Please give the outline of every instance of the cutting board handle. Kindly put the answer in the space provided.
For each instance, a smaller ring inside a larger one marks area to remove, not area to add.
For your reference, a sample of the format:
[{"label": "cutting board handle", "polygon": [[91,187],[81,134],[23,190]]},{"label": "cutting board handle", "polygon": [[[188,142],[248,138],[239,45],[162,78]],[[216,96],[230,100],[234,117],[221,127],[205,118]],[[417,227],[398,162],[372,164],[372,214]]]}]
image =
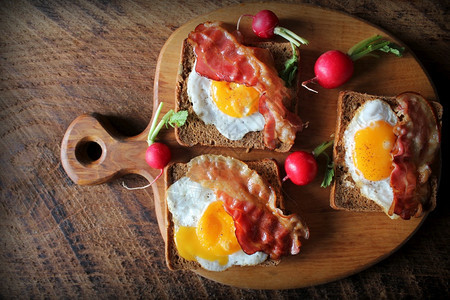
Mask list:
[{"label": "cutting board handle", "polygon": [[63,138],[61,148],[61,159],[62,165],[68,175],[76,184],[83,185],[91,185],[104,183],[117,177],[132,173],[141,175],[151,181],[155,175],[153,170],[145,163],[145,151],[147,147],[146,136],[146,130],[137,136],[133,137],[126,137],[118,133],[110,123],[102,116],[98,114],[84,114],[75,119],[68,128]]}]

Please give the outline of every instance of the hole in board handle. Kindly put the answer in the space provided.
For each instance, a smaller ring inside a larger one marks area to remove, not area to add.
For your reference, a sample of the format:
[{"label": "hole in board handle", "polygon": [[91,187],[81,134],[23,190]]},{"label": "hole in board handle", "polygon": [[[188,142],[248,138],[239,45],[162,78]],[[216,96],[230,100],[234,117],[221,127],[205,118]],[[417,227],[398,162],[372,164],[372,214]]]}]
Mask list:
[{"label": "hole in board handle", "polygon": [[96,165],[100,164],[103,160],[105,156],[105,149],[103,141],[97,138],[93,137],[85,137],[76,144],[75,150],[75,154],[76,158],[81,164],[85,166]]}]

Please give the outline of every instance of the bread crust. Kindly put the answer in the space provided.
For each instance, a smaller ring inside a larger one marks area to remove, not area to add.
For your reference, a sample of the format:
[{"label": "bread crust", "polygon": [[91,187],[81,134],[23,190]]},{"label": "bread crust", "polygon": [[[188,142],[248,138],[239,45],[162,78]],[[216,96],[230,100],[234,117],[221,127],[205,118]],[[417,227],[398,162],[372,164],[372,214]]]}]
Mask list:
[{"label": "bread crust", "polygon": [[[331,187],[330,194],[330,205],[333,209],[360,212],[382,212],[383,210],[373,201],[362,195],[356,186],[351,176],[345,163],[345,151],[343,138],[345,130],[355,114],[357,109],[364,103],[369,100],[380,99],[388,103],[394,112],[397,112],[397,102],[396,97],[391,97],[371,95],[350,91],[341,91],[338,98],[337,109],[337,114],[335,134],[335,142],[333,148],[333,157],[335,172],[334,181]],[[436,205],[436,199],[438,184],[438,179],[436,175],[432,174],[429,180],[430,188],[430,207],[426,210],[432,210]],[[435,114],[440,127],[442,123],[442,106],[437,102],[429,102]]]},{"label": "bread crust", "polygon": [[[176,247],[174,237],[174,224],[172,220],[172,216],[167,206],[167,200],[165,202],[166,236],[165,254],[167,267],[172,270],[193,270],[202,268],[198,262],[193,261],[189,261],[180,256]],[[250,169],[254,170],[271,186],[275,193],[277,198],[277,205],[282,209],[284,208],[279,171],[279,168],[275,160],[271,159],[261,159],[263,160],[251,161],[243,161],[248,165]],[[165,192],[175,182],[184,176],[188,170],[188,163],[172,163],[166,167],[165,174]],[[281,261],[268,259],[257,266],[267,266],[276,265]],[[241,266],[232,266],[231,268],[239,267]],[[166,193],[165,198],[166,200],[167,195]]]},{"label": "bread crust", "polygon": [[[230,140],[225,137],[211,124],[205,124],[194,112],[191,102],[187,93],[187,79],[193,68],[196,58],[191,44],[185,39],[182,46],[180,63],[176,86],[176,101],[175,105],[176,111],[183,110],[188,110],[188,117],[186,122],[183,126],[175,128],[175,135],[177,142],[181,145],[189,147],[199,144],[205,146],[253,149],[267,149],[264,144],[262,131],[256,132],[249,132],[239,141]],[[276,68],[279,73],[284,68],[284,64],[286,60],[292,57],[292,48],[289,42],[261,42],[249,45],[269,49],[274,59]],[[288,110],[297,113],[297,105],[298,93],[300,89],[300,80],[298,75],[300,71],[300,56],[297,49],[297,54],[299,58],[297,69],[297,74],[292,89],[294,96],[291,103],[285,103]],[[280,152],[288,152],[291,148],[293,144],[280,143],[274,150]]]}]

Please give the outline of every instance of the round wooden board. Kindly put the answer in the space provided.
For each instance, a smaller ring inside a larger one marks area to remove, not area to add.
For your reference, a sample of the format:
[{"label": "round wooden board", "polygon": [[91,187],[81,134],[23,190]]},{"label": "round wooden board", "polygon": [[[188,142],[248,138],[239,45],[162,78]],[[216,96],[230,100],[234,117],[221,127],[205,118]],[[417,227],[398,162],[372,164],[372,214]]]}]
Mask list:
[{"label": "round wooden board", "polygon": [[[382,213],[355,213],[332,210],[329,205],[329,189],[320,188],[321,175],[314,182],[306,187],[298,187],[288,182],[283,184],[286,205],[289,210],[300,214],[310,227],[310,239],[304,240],[300,254],[284,258],[277,267],[234,267],[223,272],[197,271],[201,276],[226,284],[238,287],[261,289],[275,289],[296,288],[325,283],[354,274],[378,262],[395,251],[417,230],[424,218],[408,220],[392,220]],[[301,47],[301,80],[312,78],[315,59],[326,50],[337,49],[345,52],[357,42],[374,34],[380,34],[400,44],[401,42],[380,29],[352,16],[308,5],[272,4],[253,3],[239,5],[218,10],[192,20],[174,32],[163,47],[159,56],[155,80],[154,108],[160,100],[166,103],[164,111],[174,107],[176,77],[178,69],[182,42],[197,25],[205,21],[220,20],[234,25],[241,14],[254,14],[263,9],[270,9],[279,16],[281,25],[309,40],[310,45]],[[340,89],[328,90],[316,86],[319,94],[312,93],[304,89],[301,93],[299,113],[303,120],[309,122],[309,127],[298,135],[293,150],[311,150],[320,143],[329,139],[335,129],[337,96],[340,90],[351,90],[381,95],[394,95],[406,91],[417,91],[430,100],[437,100],[432,84],[414,55],[407,49],[403,58],[382,54],[380,59],[369,57],[356,61],[354,77]],[[275,158],[281,167],[287,155],[268,151],[250,151],[220,148],[196,147],[184,148],[174,142],[173,132],[167,130],[163,138],[169,141],[174,150],[174,161],[188,162],[194,156],[206,153],[217,153],[234,156],[244,161],[266,157]],[[155,188],[155,206],[162,235],[166,239],[166,229],[164,194],[164,183],[160,180]],[[241,23],[241,30],[251,38],[250,23],[245,20]],[[320,161],[319,176],[323,171],[325,161]]]}]

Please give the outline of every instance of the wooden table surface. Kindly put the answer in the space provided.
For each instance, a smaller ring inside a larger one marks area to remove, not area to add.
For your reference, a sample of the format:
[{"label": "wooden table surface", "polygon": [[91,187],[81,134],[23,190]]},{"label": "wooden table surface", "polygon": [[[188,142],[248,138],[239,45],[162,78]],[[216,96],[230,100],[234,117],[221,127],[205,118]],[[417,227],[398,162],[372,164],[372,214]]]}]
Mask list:
[{"label": "wooden table surface", "polygon": [[[153,84],[158,55],[165,42],[175,30],[193,18],[223,7],[248,1],[75,1],[22,1],[1,1],[0,13],[0,298],[219,298],[236,299],[259,298],[429,298],[449,296],[450,205],[443,195],[448,183],[447,160],[444,154],[437,209],[430,214],[415,235],[399,250],[378,264],[350,277],[317,286],[287,290],[248,290],[223,285],[189,272],[172,272],[167,269],[164,259],[164,245],[158,228],[151,189],[130,192],[121,187],[122,180],[132,185],[146,184],[142,177],[130,176],[97,186],[80,186],[73,183],[62,168],[60,160],[61,140],[69,124],[80,114],[94,112],[105,115],[120,132],[129,136],[137,135],[146,128],[152,113]],[[347,13],[365,20],[391,33],[411,49],[428,72],[446,113],[449,99],[448,86],[450,70],[449,1],[361,1],[308,1],[278,1],[289,3],[309,3]],[[446,129],[448,125],[444,112],[443,153],[448,152]]]}]

